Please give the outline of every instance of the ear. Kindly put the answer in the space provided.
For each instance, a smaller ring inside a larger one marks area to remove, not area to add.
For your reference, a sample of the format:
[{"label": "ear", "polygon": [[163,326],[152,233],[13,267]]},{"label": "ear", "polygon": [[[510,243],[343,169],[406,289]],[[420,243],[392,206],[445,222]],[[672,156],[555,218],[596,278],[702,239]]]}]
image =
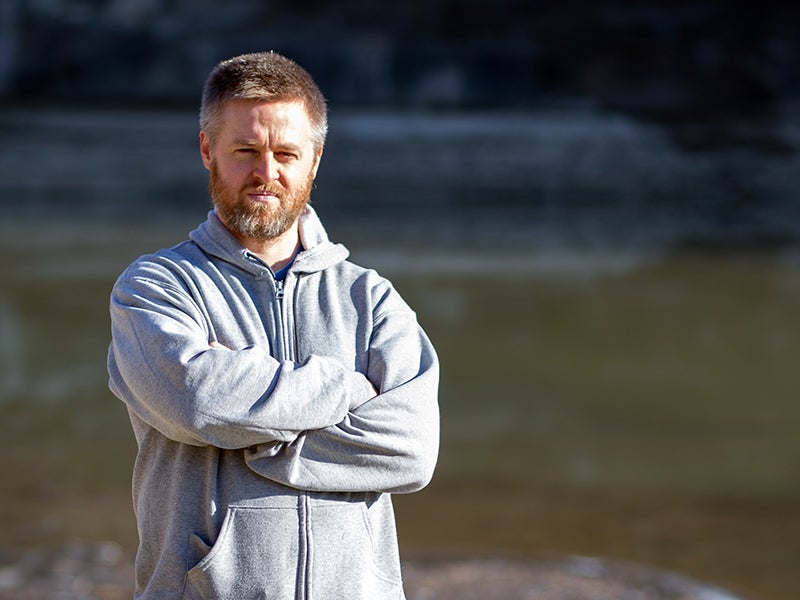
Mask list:
[{"label": "ear", "polygon": [[317,174],[318,169],[321,161],[321,158],[323,151],[321,148],[316,154],[314,161],[314,164],[312,168],[312,179],[315,179]]},{"label": "ear", "polygon": [[210,170],[212,161],[211,154],[211,143],[209,137],[202,130],[199,135],[200,154],[201,154],[202,161],[206,169]]}]

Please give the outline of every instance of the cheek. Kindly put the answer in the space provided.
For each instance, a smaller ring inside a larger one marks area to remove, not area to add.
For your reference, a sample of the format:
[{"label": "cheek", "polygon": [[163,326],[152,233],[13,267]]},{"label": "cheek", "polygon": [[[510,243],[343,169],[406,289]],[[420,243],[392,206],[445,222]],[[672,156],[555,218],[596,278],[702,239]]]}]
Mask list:
[{"label": "cheek", "polygon": [[252,170],[248,165],[229,160],[228,162],[222,163],[218,166],[218,173],[221,179],[230,186],[238,186],[249,179]]},{"label": "cheek", "polygon": [[289,172],[288,171],[286,179],[290,182],[292,187],[297,188],[306,186],[308,181],[314,179],[315,175],[316,165],[313,163],[304,163],[303,165],[298,165]]}]

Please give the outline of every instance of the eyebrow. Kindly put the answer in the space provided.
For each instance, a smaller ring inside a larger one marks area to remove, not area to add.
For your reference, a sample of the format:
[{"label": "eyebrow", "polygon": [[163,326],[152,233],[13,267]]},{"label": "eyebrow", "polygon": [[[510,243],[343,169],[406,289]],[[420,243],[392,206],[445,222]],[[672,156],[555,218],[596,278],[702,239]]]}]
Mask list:
[{"label": "eyebrow", "polygon": [[[255,147],[262,145],[259,141],[252,138],[235,138],[232,143],[235,146],[240,146]],[[286,150],[294,153],[301,154],[303,149],[300,145],[290,142],[277,143],[276,146],[282,150]]]},{"label": "eyebrow", "polygon": [[232,146],[241,146],[254,147],[262,145],[259,141],[253,138],[236,138],[231,141]]}]

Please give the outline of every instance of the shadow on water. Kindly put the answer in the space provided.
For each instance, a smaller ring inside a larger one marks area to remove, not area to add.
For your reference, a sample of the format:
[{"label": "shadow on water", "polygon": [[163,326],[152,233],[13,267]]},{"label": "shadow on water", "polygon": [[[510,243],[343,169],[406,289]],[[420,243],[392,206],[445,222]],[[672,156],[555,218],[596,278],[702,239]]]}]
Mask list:
[{"label": "shadow on water", "polygon": [[[791,251],[702,253],[667,250],[678,236],[712,227],[707,206],[691,219],[668,201],[666,183],[645,179],[648,158],[639,156],[631,169],[644,182],[624,199],[609,203],[582,201],[563,169],[603,182],[593,169],[622,170],[597,146],[596,157],[549,174],[545,157],[522,174],[498,158],[481,163],[462,148],[483,125],[453,118],[437,140],[389,147],[390,157],[364,172],[370,139],[375,153],[397,135],[426,131],[427,121],[395,131],[388,125],[353,120],[327,151],[349,156],[327,163],[318,206],[334,236],[351,247],[355,259],[388,275],[416,310],[442,356],[442,452],[436,479],[425,491],[395,500],[405,557],[586,555],[632,560],[672,569],[719,584],[755,600],[799,597],[800,531],[800,408],[795,400],[800,349],[800,258]],[[107,295],[115,276],[138,254],[181,241],[205,213],[204,176],[196,156],[191,115],[148,115],[125,119],[57,113],[27,116],[31,132],[2,128],[4,140],[20,140],[68,163],[38,175],[21,156],[3,155],[0,240],[4,263],[0,292],[0,430],[3,442],[0,562],[14,562],[24,549],[56,545],[70,539],[118,541],[130,555],[136,547],[129,486],[134,444],[123,406],[106,391]],[[514,157],[542,131],[531,126],[526,138],[501,120],[493,125]],[[467,194],[461,211],[457,199],[461,178],[483,165],[491,172]],[[640,222],[635,195],[656,190],[653,220]],[[618,124],[593,135],[654,139]],[[779,215],[750,225],[754,237],[779,230]],[[420,151],[433,156],[437,169],[412,175]],[[531,178],[539,181],[533,209],[520,199]],[[171,193],[188,195],[168,210],[158,204]],[[510,195],[504,203],[488,184],[495,177]],[[560,146],[579,147],[575,123],[572,136]],[[480,194],[497,202],[496,210],[487,210]],[[566,194],[567,209],[556,202],[560,190]],[[149,155],[148,135],[160,140]],[[446,139],[461,141],[445,151]]]}]

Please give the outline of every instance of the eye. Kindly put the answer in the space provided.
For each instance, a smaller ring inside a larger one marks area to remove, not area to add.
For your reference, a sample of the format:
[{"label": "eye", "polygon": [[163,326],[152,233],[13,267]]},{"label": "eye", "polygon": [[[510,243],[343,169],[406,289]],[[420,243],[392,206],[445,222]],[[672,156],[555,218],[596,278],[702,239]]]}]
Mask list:
[{"label": "eye", "polygon": [[248,147],[243,147],[241,148],[237,148],[235,151],[236,154],[243,155],[255,155],[258,153],[256,149]]},{"label": "eye", "polygon": [[276,151],[276,157],[280,160],[285,162],[297,159],[298,155],[295,153],[288,151]]}]

